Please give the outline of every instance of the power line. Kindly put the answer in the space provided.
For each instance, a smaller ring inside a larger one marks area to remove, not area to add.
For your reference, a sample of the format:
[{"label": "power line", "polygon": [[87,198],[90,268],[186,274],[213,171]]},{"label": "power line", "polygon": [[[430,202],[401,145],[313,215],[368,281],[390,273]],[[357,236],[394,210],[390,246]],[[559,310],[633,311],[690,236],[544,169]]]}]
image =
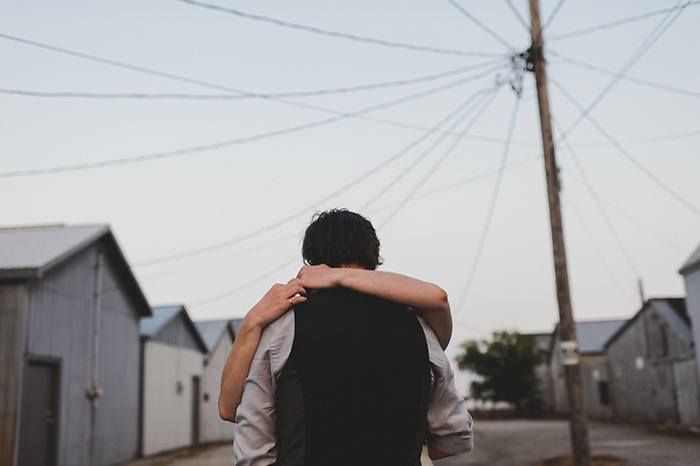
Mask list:
[{"label": "power line", "polygon": [[[496,168],[496,169],[484,172],[464,178],[453,183],[418,194],[413,199],[417,199],[429,197],[447,191],[454,189],[458,187],[498,175],[500,169]],[[540,162],[542,158],[541,154],[536,156],[521,160],[510,164],[505,171],[510,171],[513,169],[536,162]],[[399,203],[397,202],[375,207],[368,208],[367,212],[376,212],[386,210],[393,207]]]},{"label": "power line", "polygon": [[530,31],[530,26],[521,15],[520,13],[510,0],[505,0],[508,6],[513,12],[518,20],[524,27],[527,31]]},{"label": "power line", "polygon": [[507,134],[506,144],[505,144],[498,173],[487,214],[481,237],[478,244],[474,261],[464,289],[458,301],[456,313],[460,313],[470,289],[478,268],[490,227],[493,218],[503,176],[505,169],[510,147],[509,141],[511,140],[515,126],[516,121],[519,108],[520,99],[516,97]]},{"label": "power line", "polygon": [[[0,38],[6,39],[68,55],[74,56],[88,60],[94,61],[112,66],[119,67],[131,70],[191,84],[236,93],[243,95],[254,96],[255,94],[245,91],[221,85],[163,72],[126,63],[100,57],[33,41],[3,34],[0,34]],[[426,128],[419,125],[397,122],[389,120],[377,118],[360,116],[362,118],[370,121],[374,121],[400,127],[412,129],[425,130]],[[307,108],[328,113],[341,114],[339,111],[318,106],[314,106],[291,101],[285,101],[270,94],[269,99],[284,102],[288,104]],[[503,142],[486,137],[472,136],[472,138],[493,142]],[[487,62],[475,65],[477,67],[492,62]],[[268,98],[263,94],[257,94],[261,98]],[[493,71],[499,67],[495,67],[489,70]]]},{"label": "power line", "polygon": [[[629,144],[640,144],[645,143],[679,139],[697,136],[700,136],[700,130],[696,130],[692,131],[689,131],[678,133],[641,138],[636,138],[619,141],[622,143]],[[576,148],[585,148],[598,147],[610,145],[610,142],[593,142],[589,143],[582,143],[571,145]]]},{"label": "power line", "polygon": [[[586,108],[582,110],[579,116],[560,137],[561,141],[565,140],[574,128],[589,115],[591,110],[610,92],[619,81],[642,57],[651,47],[665,32],[684,10],[680,8],[672,19],[670,17],[672,12],[668,13],[634,52],[613,78],[590,104]],[[690,0],[684,5],[687,6]],[[683,0],[679,0],[678,5]]]},{"label": "power line", "polygon": [[282,270],[295,262],[299,261],[300,257],[296,254],[292,257],[291,257],[282,263],[251,280],[235,288],[220,294],[219,294],[206,298],[190,303],[190,307],[202,306],[208,304],[230,297],[243,291],[255,285],[261,281],[268,278]]},{"label": "power line", "polygon": [[[433,165],[409,193],[383,221],[379,226],[380,229],[385,227],[413,198],[420,189],[431,177],[453,151],[461,140],[459,139],[454,139],[451,144],[443,154]],[[497,93],[503,83],[500,83],[492,92],[490,98],[485,98],[482,106],[468,123],[462,132],[467,133],[480,118],[496,97]]]},{"label": "power line", "polygon": [[[611,142],[625,158],[626,158],[636,167],[656,184],[687,208],[700,217],[700,210],[671,188],[644,166],[598,123],[590,114],[586,114],[585,116],[603,136]],[[568,100],[580,110],[584,107],[556,80],[551,78],[550,79],[552,82]]]},{"label": "power line", "polygon": [[[692,91],[666,85],[626,75],[621,78],[628,81],[663,90],[689,96],[700,97],[700,92]],[[584,68],[604,74],[612,76],[617,76],[618,72],[610,70],[565,56],[555,51],[551,50],[548,52],[565,62],[571,63]]]},{"label": "power line", "polygon": [[322,204],[348,190],[403,156],[433,133],[437,131],[439,127],[443,125],[446,120],[443,120],[424,134],[410,143],[399,151],[323,198],[291,215],[256,230],[222,242],[172,255],[158,257],[153,259],[134,264],[136,266],[148,266],[170,261],[177,260],[214,251],[238,243],[266,232],[285,224],[314,209],[317,205]]},{"label": "power line", "polygon": [[[595,242],[593,235],[586,222],[584,217],[573,200],[572,196],[567,194],[565,198],[568,202],[568,204],[572,209],[578,218],[581,225],[596,253],[601,263],[611,279],[615,284],[618,290],[622,290],[626,288],[621,284],[601,250]],[[630,297],[625,293],[626,298]],[[633,302],[637,301],[630,301]]]},{"label": "power line", "polygon": [[338,114],[343,113],[336,110],[314,105],[288,100],[270,95],[251,93],[243,90],[231,87],[165,72],[100,57],[42,43],[3,34],[0,34],[1,38],[52,51],[96,62],[156,76],[167,79],[243,95],[252,98],[257,98],[279,102],[288,105],[318,111],[325,113]]},{"label": "power line", "polygon": [[[631,255],[625,246],[624,242],[618,232],[604,208],[602,202],[594,188],[589,178],[575,152],[567,140],[566,139],[565,143],[577,169],[581,175],[585,186],[592,197],[600,213],[618,246],[622,252],[628,264],[637,277],[641,279],[641,275]],[[555,118],[555,123],[558,123]]]},{"label": "power line", "polygon": [[[446,135],[455,130],[458,125],[465,119],[473,109],[467,111],[457,119],[456,123],[452,125],[448,131],[443,133],[431,146],[416,157],[412,163],[401,172],[395,176],[393,180],[382,187],[382,189],[376,194],[359,209],[362,212],[364,212],[410,172],[421,161],[428,155],[445,139]],[[479,96],[483,95],[483,90],[474,94],[464,101],[441,121],[437,124],[436,129],[441,127],[446,124],[471,105]],[[425,140],[429,135],[427,132],[422,139]]]},{"label": "power line", "polygon": [[678,6],[654,11],[639,15],[626,18],[612,22],[602,24],[579,30],[563,34],[548,36],[548,40],[562,40],[574,37],[588,34],[602,30],[612,28],[626,24],[638,21],[662,14],[674,11],[680,8],[684,8],[687,6],[692,6],[700,4],[700,1],[691,1],[688,5],[682,7]]},{"label": "power line", "polygon": [[274,93],[258,93],[239,91],[245,93],[233,95],[166,93],[103,93],[63,91],[57,92],[34,91],[19,89],[0,89],[0,94],[16,95],[34,97],[59,98],[123,99],[172,99],[195,100],[241,100],[254,98],[265,99],[274,99],[290,97],[301,97],[318,96],[347,93],[391,87],[403,86],[436,80],[492,65],[498,62],[502,62],[501,58],[481,63],[430,75],[415,78],[360,85],[356,86],[308,91],[301,91]]},{"label": "power line", "polygon": [[451,5],[466,17],[502,44],[511,51],[516,50],[513,46],[494,31],[479,20],[461,5],[454,0],[447,0]]},{"label": "power line", "polygon": [[559,0],[559,1],[553,10],[549,17],[545,22],[543,26],[541,27],[540,34],[544,33],[543,32],[552,22],[561,9],[565,1],[566,0]]},{"label": "power line", "polygon": [[0,178],[49,174],[61,172],[100,168],[108,166],[129,164],[164,158],[170,158],[195,153],[209,151],[225,147],[243,144],[293,133],[330,124],[345,119],[387,108],[453,88],[491,73],[493,68],[479,75],[472,76],[398,99],[369,107],[353,112],[340,114],[331,118],[325,119],[277,130],[260,133],[256,135],[232,139],[211,144],[170,151],[125,158],[60,166],[48,168],[5,172],[0,173]]},{"label": "power line", "polygon": [[157,274],[147,276],[140,279],[140,281],[145,282],[154,281],[186,271],[190,271],[196,268],[210,265],[213,263],[231,259],[250,252],[266,248],[298,237],[299,236],[296,232],[295,234],[289,235],[249,247],[237,250],[227,254],[220,254],[215,257],[193,263],[186,264],[186,267],[179,266]]},{"label": "power line", "polygon": [[[626,210],[618,206],[609,199],[599,195],[599,198],[606,203],[609,208],[613,210],[622,218],[632,225],[654,238],[667,247],[681,253],[687,253],[686,249],[681,247],[677,244],[668,240],[631,216],[626,211]],[[584,182],[575,176],[569,171],[563,171],[562,173],[568,178],[584,186]]]},{"label": "power line", "polygon": [[481,52],[476,52],[448,49],[397,42],[365,37],[352,34],[322,29],[316,27],[293,23],[269,17],[247,13],[240,10],[199,2],[192,0],[178,0],[184,3],[203,8],[222,12],[248,19],[270,23],[280,26],[314,33],[322,35],[389,47],[400,48],[415,51],[464,56],[495,57],[501,54]]}]

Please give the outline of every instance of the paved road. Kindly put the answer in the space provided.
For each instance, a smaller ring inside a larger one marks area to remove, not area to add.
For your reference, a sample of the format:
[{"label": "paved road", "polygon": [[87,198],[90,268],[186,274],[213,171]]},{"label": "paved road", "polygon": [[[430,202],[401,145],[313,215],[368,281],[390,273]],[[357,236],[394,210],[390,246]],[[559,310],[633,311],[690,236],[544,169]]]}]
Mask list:
[{"label": "paved road", "polygon": [[[551,420],[528,420],[482,421],[475,422],[475,450],[467,454],[436,461],[434,466],[531,466],[538,460],[568,454],[570,442],[567,421]],[[700,439],[684,439],[648,433],[648,427],[601,423],[590,421],[589,425],[592,453],[596,455],[610,455],[627,460],[631,466],[696,466],[700,464]],[[133,462],[130,466],[234,466],[231,444],[209,448],[202,452],[180,452],[175,455]]]}]

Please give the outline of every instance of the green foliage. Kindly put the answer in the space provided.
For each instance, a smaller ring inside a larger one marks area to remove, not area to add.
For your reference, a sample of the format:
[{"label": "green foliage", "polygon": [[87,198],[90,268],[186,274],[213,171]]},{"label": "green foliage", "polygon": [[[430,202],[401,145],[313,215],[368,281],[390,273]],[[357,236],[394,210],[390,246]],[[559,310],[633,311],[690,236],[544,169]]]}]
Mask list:
[{"label": "green foliage", "polygon": [[477,374],[481,380],[471,382],[471,391],[473,398],[483,401],[504,402],[513,405],[519,414],[533,414],[541,410],[542,405],[535,370],[536,366],[544,361],[546,351],[540,348],[532,337],[522,336],[516,332],[501,331],[493,333],[491,341],[466,341],[462,346],[464,351],[456,359],[461,366]]}]

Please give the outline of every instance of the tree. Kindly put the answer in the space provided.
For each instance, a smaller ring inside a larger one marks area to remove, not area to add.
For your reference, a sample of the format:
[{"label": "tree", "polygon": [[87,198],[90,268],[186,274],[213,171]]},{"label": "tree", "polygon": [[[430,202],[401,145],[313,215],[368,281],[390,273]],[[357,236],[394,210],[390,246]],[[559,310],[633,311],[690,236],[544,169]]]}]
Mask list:
[{"label": "tree", "polygon": [[464,351],[456,359],[460,366],[477,374],[482,379],[471,382],[471,391],[473,398],[481,401],[504,402],[514,405],[517,414],[531,414],[541,411],[542,404],[535,369],[537,365],[544,361],[546,351],[537,345],[534,338],[520,335],[516,332],[501,331],[492,333],[492,340],[466,341],[462,346]]}]

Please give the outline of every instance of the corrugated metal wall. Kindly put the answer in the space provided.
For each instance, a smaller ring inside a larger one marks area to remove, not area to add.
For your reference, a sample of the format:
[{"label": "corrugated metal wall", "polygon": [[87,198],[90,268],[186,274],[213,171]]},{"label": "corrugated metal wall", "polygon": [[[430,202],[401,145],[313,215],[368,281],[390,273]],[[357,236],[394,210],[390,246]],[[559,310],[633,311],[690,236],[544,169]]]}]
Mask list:
[{"label": "corrugated metal wall", "polygon": [[144,388],[143,439],[143,454],[148,455],[184,447],[191,445],[193,424],[192,411],[192,376],[202,376],[203,367],[203,354],[199,351],[164,344],[159,342],[147,341],[144,346]]},{"label": "corrugated metal wall", "polygon": [[687,311],[690,316],[692,324],[692,330],[695,344],[696,362],[698,373],[700,373],[700,355],[698,349],[700,346],[700,268],[684,275],[684,279],[686,292],[686,305]]},{"label": "corrugated metal wall", "polygon": [[681,424],[689,425],[700,426],[700,384],[698,381],[698,372],[695,358],[682,361],[678,361],[673,364],[674,381],[677,388],[679,416]]},{"label": "corrugated metal wall", "polygon": [[201,348],[193,335],[188,329],[185,320],[180,316],[177,318],[173,319],[162,328],[158,330],[156,334],[152,337],[151,341],[159,342],[169,345],[187,348],[201,352]]},{"label": "corrugated metal wall", "polygon": [[231,336],[227,330],[217,346],[211,354],[207,364],[204,369],[202,411],[201,410],[202,442],[213,442],[224,441],[233,439],[234,427],[233,423],[222,420],[219,415],[218,406],[218,399],[220,391],[221,377],[225,363],[233,343]]},{"label": "corrugated metal wall", "polygon": [[677,397],[679,387],[675,387],[674,359],[689,355],[693,350],[666,319],[662,308],[651,305],[639,316],[631,324],[608,348],[609,365],[614,396],[615,412],[616,417],[627,420],[641,420],[659,422],[679,422],[680,418]]},{"label": "corrugated metal wall", "polygon": [[[58,462],[59,466],[94,465],[106,465],[134,458],[137,451],[139,338],[138,331],[138,314],[118,289],[104,295],[102,311],[98,374],[103,395],[98,401],[96,437],[98,457],[90,460],[90,403],[85,394],[91,383],[93,307],[97,245],[93,245],[52,270],[40,281],[30,286],[27,350],[31,354],[61,358],[61,370],[58,441]],[[111,272],[109,254],[106,254],[102,289],[114,288],[115,281]]]},{"label": "corrugated metal wall", "polygon": [[0,405],[2,412],[0,416],[0,466],[14,466],[16,448],[19,432],[19,424],[23,354],[23,340],[25,320],[26,296],[26,288],[24,283],[0,285]]}]

